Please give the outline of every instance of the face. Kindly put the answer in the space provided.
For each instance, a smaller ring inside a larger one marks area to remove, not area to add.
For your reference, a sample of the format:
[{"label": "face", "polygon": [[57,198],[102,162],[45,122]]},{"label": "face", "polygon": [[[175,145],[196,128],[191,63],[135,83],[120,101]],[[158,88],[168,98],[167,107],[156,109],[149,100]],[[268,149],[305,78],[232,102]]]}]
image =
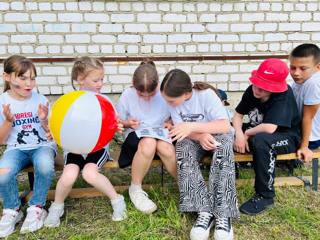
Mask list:
[{"label": "face", "polygon": [[172,107],[176,107],[180,105],[190,98],[192,95],[192,93],[185,93],[182,95],[178,97],[170,97],[166,95],[163,92],[162,95],[165,100],[168,104],[169,105]]},{"label": "face", "polygon": [[91,71],[90,71],[88,75],[84,78],[79,77],[78,81],[80,86],[80,90],[87,90],[92,91],[98,93],[100,93],[101,89],[103,85],[104,71],[103,69],[95,69]]},{"label": "face", "polygon": [[10,88],[9,93],[15,98],[19,100],[24,100],[30,98],[32,94],[32,90],[35,86],[35,73],[31,70],[29,70],[20,76],[16,76],[15,72],[10,74],[4,73],[4,80],[8,82],[10,86]]},{"label": "face", "polygon": [[272,93],[268,91],[262,89],[254,85],[252,85],[253,92],[254,96],[255,97],[259,99],[263,102],[267,101],[270,97]]},{"label": "face", "polygon": [[315,72],[320,71],[320,63],[316,64],[312,55],[308,57],[291,57],[290,60],[290,73],[292,77],[297,84],[302,84],[314,74]]}]

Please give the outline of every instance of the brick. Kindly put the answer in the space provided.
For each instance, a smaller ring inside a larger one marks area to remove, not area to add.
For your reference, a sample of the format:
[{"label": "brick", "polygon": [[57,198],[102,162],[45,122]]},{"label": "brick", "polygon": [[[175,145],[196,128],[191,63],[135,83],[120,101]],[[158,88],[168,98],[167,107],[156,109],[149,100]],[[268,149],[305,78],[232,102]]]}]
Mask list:
[{"label": "brick", "polygon": [[220,22],[232,22],[239,21],[240,19],[240,18],[239,14],[219,14],[221,15],[217,15],[217,21]]},{"label": "brick", "polygon": [[179,45],[177,47],[177,52],[180,53],[184,53],[185,52],[184,47],[185,46]]},{"label": "brick", "polygon": [[58,20],[62,22],[82,22],[83,20],[82,14],[78,13],[59,13],[58,16]]},{"label": "brick", "polygon": [[149,12],[156,12],[157,10],[157,3],[149,2],[148,1],[145,5],[145,10]]},{"label": "brick", "polygon": [[257,23],[259,24],[255,24],[255,31],[264,32],[272,32],[277,30],[277,24],[275,23]]},{"label": "brick", "polygon": [[101,52],[104,53],[113,53],[113,49],[112,45],[102,45],[101,48]]},{"label": "brick", "polygon": [[152,52],[155,53],[163,53],[164,51],[164,45],[153,45],[152,48]]},{"label": "brick", "polygon": [[302,23],[302,30],[303,32],[308,31],[308,32],[311,31],[316,31],[318,32],[320,28],[320,22],[308,22],[306,23]]},{"label": "brick", "polygon": [[84,20],[88,22],[99,22],[104,23],[109,21],[109,16],[107,14],[101,13],[85,13],[84,16]]},{"label": "brick", "polygon": [[104,66],[104,70],[107,75],[112,74],[118,74],[118,71],[116,70],[118,70],[116,66]]},{"label": "brick", "polygon": [[238,35],[232,34],[217,34],[217,42],[235,42],[239,41],[239,39]]},{"label": "brick", "polygon": [[88,52],[91,53],[100,53],[100,50],[99,45],[88,45]]},{"label": "brick", "polygon": [[117,2],[107,2],[105,6],[106,7],[106,11],[118,11],[118,6]]},{"label": "brick", "polygon": [[122,26],[121,24],[101,24],[99,27],[99,32],[115,33],[119,32],[118,33],[123,31]]},{"label": "brick", "polygon": [[197,6],[197,10],[200,12],[207,11],[208,9],[208,3],[197,3],[196,6]]},{"label": "brick", "polygon": [[74,46],[76,47],[74,48],[76,53],[86,54],[87,52],[87,45],[76,45],[78,46]]},{"label": "brick", "polygon": [[132,3],[132,8],[134,12],[137,12],[144,11],[144,4],[140,2],[136,2]]},{"label": "brick", "polygon": [[150,28],[150,32],[173,32],[173,24],[150,24],[149,27]]},{"label": "brick", "polygon": [[130,53],[138,53],[139,51],[139,47],[135,45],[128,45],[127,48],[127,52]]},{"label": "brick", "polygon": [[48,52],[52,54],[55,54],[60,53],[61,50],[59,45],[54,45],[52,46],[48,46]]},{"label": "brick", "polygon": [[141,46],[141,53],[151,53],[151,46]]},{"label": "brick", "polygon": [[313,20],[316,21],[320,21],[320,13],[318,12],[319,13],[314,13],[313,16]]},{"label": "brick", "polygon": [[37,85],[53,85],[57,83],[56,81],[56,77],[40,76],[42,77],[38,77],[36,81],[37,83]]},{"label": "brick", "polygon": [[275,51],[279,51],[280,49],[280,43],[273,43],[269,44],[269,50],[275,52]]},{"label": "brick", "polygon": [[173,34],[168,36],[168,43],[186,43],[191,41],[191,34]]},{"label": "brick", "polygon": [[199,42],[215,42],[215,35],[213,34],[198,34],[200,35],[194,34],[192,37],[192,41]]},{"label": "brick", "polygon": [[69,76],[58,76],[57,79],[58,84],[65,85],[66,84],[70,84],[71,81]]},{"label": "brick", "polygon": [[279,23],[279,31],[300,31],[301,29],[300,23]]},{"label": "brick", "polygon": [[67,74],[66,68],[65,67],[53,66],[47,67],[49,66],[45,66],[41,69],[43,70],[43,75],[48,75],[48,76],[52,75],[55,76],[57,75],[62,76]]},{"label": "brick", "polygon": [[57,33],[66,32],[70,32],[70,25],[68,24],[45,24],[45,31],[50,33],[51,32],[59,32]]},{"label": "brick", "polygon": [[193,3],[185,3],[183,6],[184,11],[189,12],[194,12],[195,10],[195,4]]},{"label": "brick", "polygon": [[265,11],[269,11],[270,9],[271,4],[269,3],[261,2],[263,3],[259,3],[259,10]]},{"label": "brick", "polygon": [[216,15],[214,14],[201,14],[199,20],[201,22],[215,22],[216,20]]},{"label": "brick", "polygon": [[73,34],[71,35],[67,35],[65,36],[67,44],[68,43],[90,43],[90,35],[86,34]]},{"label": "brick", "polygon": [[246,4],[246,10],[249,11],[257,11],[258,9],[258,3],[254,2],[250,2]]},{"label": "brick", "polygon": [[126,12],[127,10],[127,12],[131,11],[131,7],[130,3],[126,2],[120,2],[119,4],[119,8],[121,12]]},{"label": "brick", "polygon": [[43,3],[39,2],[38,5],[40,11],[50,11],[51,9],[51,4],[46,2]]},{"label": "brick", "polygon": [[208,53],[209,51],[209,44],[198,44],[198,52],[204,52]]},{"label": "brick", "polygon": [[47,86],[38,86],[37,88],[40,93],[45,95],[49,95],[50,93],[50,88]]},{"label": "brick", "polygon": [[197,22],[197,15],[192,13],[189,13],[185,16],[187,16],[187,22],[189,22],[193,23]]},{"label": "brick", "polygon": [[317,11],[318,9],[318,4],[316,3],[308,3],[307,6],[307,10],[310,11]]},{"label": "brick", "polygon": [[269,33],[265,35],[265,41],[283,41],[287,40],[287,35],[282,33]]},{"label": "brick", "polygon": [[9,55],[10,54],[20,54],[20,47],[15,45],[14,46],[8,45],[7,47]]},{"label": "brick", "polygon": [[7,22],[22,22],[29,21],[29,15],[26,13],[8,13],[4,14],[4,21]]},{"label": "brick", "polygon": [[[10,8],[12,9],[10,10],[19,10],[17,11],[22,10],[24,9],[24,7],[23,2],[11,2]],[[3,4],[2,2],[1,4]]]},{"label": "brick", "polygon": [[[303,33],[304,31],[300,33],[296,33],[290,34],[288,36],[288,40],[299,41],[307,41],[311,39],[311,35],[309,34]],[[318,33],[318,30],[317,31]]]},{"label": "brick", "polygon": [[0,7],[1,12],[3,10],[4,11],[9,10],[9,5],[10,7],[9,3],[3,2],[1,2]]},{"label": "brick", "polygon": [[250,74],[232,74],[230,78],[230,81],[237,82],[247,82],[250,76]]},{"label": "brick", "polygon": [[118,38],[118,42],[125,43],[137,43],[141,41],[141,36],[137,35],[119,34],[117,40]]},{"label": "brick", "polygon": [[186,15],[180,14],[165,14],[163,17],[163,21],[166,22],[175,22],[173,23],[182,22],[186,22]]},{"label": "brick", "polygon": [[61,87],[63,88],[63,92],[64,94],[67,93],[75,91],[74,90],[74,88],[70,85],[66,86]]},{"label": "brick", "polygon": [[138,13],[137,16],[137,21],[140,22],[146,23],[151,22],[160,23],[161,21],[161,14],[155,13]]},{"label": "brick", "polygon": [[293,11],[294,10],[294,6],[293,3],[284,3],[283,6],[283,11],[288,11],[286,12]]},{"label": "brick", "polygon": [[282,4],[280,3],[272,3],[271,6],[271,11],[275,12],[279,12],[282,11]]},{"label": "brick", "polygon": [[181,24],[181,28],[182,32],[203,32],[205,31],[205,27],[201,24]]},{"label": "brick", "polygon": [[42,24],[17,24],[17,28],[19,32],[23,32],[27,33],[32,32],[43,32],[43,28]]},{"label": "brick", "polygon": [[312,39],[313,41],[317,41],[320,40],[320,33],[312,33]]},{"label": "brick", "polygon": [[160,1],[158,8],[159,6],[159,10],[162,11],[168,12],[170,9],[170,4],[169,3],[161,2]]},{"label": "brick", "polygon": [[111,21],[114,22],[133,22],[134,20],[134,15],[132,14],[111,14]]},{"label": "brick", "polygon": [[114,93],[121,93],[123,90],[123,86],[119,84],[112,84],[111,87],[111,92]]},{"label": "brick", "polygon": [[94,12],[100,12],[98,11],[102,12],[105,11],[105,3],[103,2],[93,2],[92,4],[92,8]]},{"label": "brick", "polygon": [[267,51],[268,49],[268,44],[258,44],[257,49],[260,51]]},{"label": "brick", "polygon": [[298,12],[291,12],[290,15],[290,21],[307,21],[311,20],[312,16],[311,17],[311,13],[306,12],[302,13]]},{"label": "brick", "polygon": [[40,35],[38,36],[39,42],[39,43],[44,44],[44,43],[53,44],[59,44],[63,43],[63,36],[59,35]]},{"label": "brick", "polygon": [[178,2],[174,3],[173,4],[172,2],[171,7],[172,12],[179,12],[183,11],[183,4]]},{"label": "brick", "polygon": [[172,45],[166,44],[165,47],[165,51],[168,53],[176,53],[177,51],[177,46],[176,45]]},{"label": "brick", "polygon": [[305,11],[306,9],[306,5],[303,3],[299,3],[295,4],[295,10],[300,11]]},{"label": "brick", "polygon": [[34,35],[12,35],[11,38],[11,42],[14,43],[32,43],[36,42],[36,36]]},{"label": "brick", "polygon": [[38,54],[47,54],[48,53],[47,48],[47,46],[38,46],[35,48],[35,52]]},{"label": "brick", "polygon": [[116,37],[112,35],[106,35],[98,34],[100,35],[95,35],[91,36],[91,38],[92,42],[97,43],[116,43]]},{"label": "brick", "polygon": [[242,16],[242,21],[247,22],[247,21],[252,22],[252,21],[256,22],[263,21],[265,17],[264,13],[243,13]]},{"label": "brick", "polygon": [[192,72],[195,73],[213,73],[215,69],[214,69],[213,65],[197,65],[192,67]]},{"label": "brick", "polygon": [[218,72],[227,73],[238,72],[239,70],[237,65],[221,65],[216,67],[216,72],[220,73]]},{"label": "brick", "polygon": [[231,3],[226,3],[222,4],[222,11],[224,11],[231,12],[233,9],[233,4]]},{"label": "brick", "polygon": [[50,13],[34,13],[36,14],[31,14],[31,18],[32,22],[55,22],[57,19],[56,14]]},{"label": "brick", "polygon": [[104,94],[111,93],[111,86],[107,85],[108,86],[103,86],[101,89],[101,93]]},{"label": "brick", "polygon": [[229,83],[228,90],[231,91],[239,91],[240,89],[240,84],[238,83]]},{"label": "brick", "polygon": [[64,3],[63,3],[56,2],[52,3],[52,8],[53,10],[57,10],[62,11],[60,10],[65,10],[65,6]]},{"label": "brick", "polygon": [[70,54],[74,53],[74,49],[73,46],[69,45],[63,45],[62,48],[62,53],[65,54]]},{"label": "brick", "polygon": [[228,80],[228,74],[211,74],[206,76],[206,80],[209,82],[227,82]]},{"label": "brick", "polygon": [[229,31],[229,25],[227,24],[222,24],[218,23],[220,24],[207,24],[207,26],[206,26],[208,31],[211,32],[225,32]]},{"label": "brick", "polygon": [[194,53],[197,52],[197,45],[187,45],[185,49],[186,51],[186,52],[190,53]]},{"label": "brick", "polygon": [[91,9],[91,3],[89,2],[81,2],[77,3],[79,4],[79,10],[84,11],[90,11]]},{"label": "brick", "polygon": [[71,27],[72,32],[96,32],[96,24],[88,24],[82,23],[84,24],[72,24]]},{"label": "brick", "polygon": [[13,24],[0,24],[0,33],[3,33],[16,32],[16,26]]},{"label": "brick", "polygon": [[240,37],[241,42],[259,42],[263,41],[263,35],[261,34],[241,34]]},{"label": "brick", "polygon": [[69,11],[77,11],[78,9],[78,3],[76,2],[66,2],[66,9]]},{"label": "brick", "polygon": [[288,18],[288,14],[284,13],[267,13],[266,16],[266,20],[269,21],[288,21],[289,17]]},{"label": "brick", "polygon": [[210,51],[212,52],[216,52],[220,53],[221,51],[221,44],[211,44],[210,47]]},{"label": "brick", "polygon": [[146,32],[148,31],[147,26],[146,24],[125,24],[124,27],[124,31],[127,32],[131,32],[129,33],[136,32],[134,33],[142,32]]},{"label": "brick", "polygon": [[167,41],[167,36],[165,35],[155,35],[147,34],[143,36],[143,42],[146,43],[166,43]]},{"label": "brick", "polygon": [[233,44],[222,44],[222,51],[225,52],[233,52]]},{"label": "brick", "polygon": [[234,44],[233,50],[236,52],[241,52],[245,51],[245,44]]},{"label": "brick", "polygon": [[9,37],[4,35],[0,35],[0,40],[1,44],[8,44],[9,42]]},{"label": "brick", "polygon": [[252,31],[253,29],[253,24],[231,24],[230,27],[232,32],[245,32]]},{"label": "brick", "polygon": [[25,54],[32,53],[34,53],[34,50],[32,46],[28,45],[22,45],[21,48],[21,52]]},{"label": "brick", "polygon": [[63,93],[63,90],[61,86],[50,86],[50,93],[54,95],[61,94]]},{"label": "brick", "polygon": [[242,12],[245,11],[245,4],[243,3],[234,3],[234,6],[233,7],[234,11]]},{"label": "brick", "polygon": [[253,52],[255,52],[257,48],[256,47],[254,44],[246,44],[246,51]]},{"label": "brick", "polygon": [[292,44],[293,43],[281,43],[281,45],[280,49],[283,51],[289,52],[293,49]]}]

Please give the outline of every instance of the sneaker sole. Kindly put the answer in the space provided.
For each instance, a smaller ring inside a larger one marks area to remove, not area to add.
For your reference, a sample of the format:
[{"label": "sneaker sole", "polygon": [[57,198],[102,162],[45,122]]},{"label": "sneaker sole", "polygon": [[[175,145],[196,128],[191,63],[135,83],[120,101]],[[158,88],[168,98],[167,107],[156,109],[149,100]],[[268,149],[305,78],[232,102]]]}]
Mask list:
[{"label": "sneaker sole", "polygon": [[273,208],[274,204],[270,204],[272,205],[265,206],[267,207],[263,210],[257,213],[253,213],[249,212],[246,211],[241,209],[240,207],[239,210],[239,211],[244,214],[251,216],[254,216],[262,213],[271,208]]},{"label": "sneaker sole", "polygon": [[[44,221],[44,226],[50,228],[54,228],[59,227],[61,223],[59,219],[59,222],[56,224],[46,224],[46,221]],[[61,218],[63,216],[64,212],[64,210],[61,215],[58,217]]]},{"label": "sneaker sole", "polygon": [[212,223],[210,225],[208,233],[202,238],[199,238],[199,236],[194,236],[196,237],[191,236],[191,233],[190,236],[190,240],[208,240],[210,235],[211,228],[213,227],[214,223],[214,221],[212,221]]},{"label": "sneaker sole", "polygon": [[21,227],[20,233],[23,234],[34,232],[40,229],[44,226],[44,221],[47,216],[47,212],[46,212],[42,215],[45,215],[41,218],[43,218],[43,224],[39,226],[38,226],[34,229],[22,229]]},{"label": "sneaker sole", "polygon": [[5,234],[4,235],[0,235],[0,238],[5,238],[12,234],[16,230],[15,227],[22,219],[23,218],[23,214],[20,214],[18,217],[18,218],[15,223],[14,228]]}]

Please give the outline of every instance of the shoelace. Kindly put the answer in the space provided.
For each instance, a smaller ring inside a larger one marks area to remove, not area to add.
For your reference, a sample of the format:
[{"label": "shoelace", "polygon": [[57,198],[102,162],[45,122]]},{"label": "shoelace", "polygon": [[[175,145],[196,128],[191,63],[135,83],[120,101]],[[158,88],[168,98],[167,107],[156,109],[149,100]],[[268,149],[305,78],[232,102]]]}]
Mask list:
[{"label": "shoelace", "polygon": [[260,195],[257,194],[253,196],[251,200],[251,201],[254,205],[255,209],[259,208],[258,207],[257,202],[258,204],[258,200],[259,201],[264,198]]},{"label": "shoelace", "polygon": [[207,228],[209,227],[210,221],[212,219],[213,215],[209,213],[200,213],[195,224],[195,226],[201,227],[206,229]]},{"label": "shoelace", "polygon": [[217,218],[215,223],[216,225],[216,227],[215,227],[217,230],[222,229],[220,230],[225,230],[225,231],[229,232],[231,227],[230,226],[230,219],[228,218]]},{"label": "shoelace", "polygon": [[12,222],[18,213],[16,214],[11,213],[13,212],[8,212],[4,210],[3,213],[3,214],[0,221],[1,223],[4,222]]},{"label": "shoelace", "polygon": [[27,212],[27,220],[32,221],[34,221],[34,219],[38,219],[39,220],[40,218],[41,210],[40,210],[33,208],[32,209],[28,209]]}]

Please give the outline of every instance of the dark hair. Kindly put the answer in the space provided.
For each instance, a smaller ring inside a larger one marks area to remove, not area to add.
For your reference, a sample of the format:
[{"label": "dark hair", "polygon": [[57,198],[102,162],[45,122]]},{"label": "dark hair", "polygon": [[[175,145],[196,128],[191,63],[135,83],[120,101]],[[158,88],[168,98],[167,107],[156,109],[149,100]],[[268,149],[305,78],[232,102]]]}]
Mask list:
[{"label": "dark hair", "polygon": [[[10,74],[15,73],[15,76],[19,77],[23,75],[25,73],[30,70],[37,76],[36,68],[34,64],[31,60],[26,58],[26,57],[18,55],[13,55],[4,60],[4,71],[6,74]],[[10,89],[10,86],[8,82],[6,81],[4,81],[4,92],[5,92]]]},{"label": "dark hair", "polygon": [[158,72],[157,71],[154,62],[148,59],[147,59],[140,63],[140,64],[135,71],[133,75],[133,87],[137,90],[141,92],[145,92],[150,93],[154,91],[157,87],[159,82]]},{"label": "dark hair", "polygon": [[178,69],[173,69],[166,74],[162,82],[160,87],[160,91],[164,93],[166,96],[173,97],[179,97],[183,95],[185,93],[192,92],[192,89],[199,90],[211,89],[217,94],[218,94],[217,89],[210,85],[210,84],[203,82],[195,82],[193,85],[188,74],[182,70]]},{"label": "dark hair", "polygon": [[103,63],[99,59],[93,58],[86,56],[79,58],[75,61],[72,69],[71,78],[71,82],[74,89],[76,89],[74,85],[74,81],[76,81],[80,78],[84,78],[93,70],[103,69]]},{"label": "dark hair", "polygon": [[320,61],[320,50],[318,46],[314,44],[310,44],[306,43],[304,44],[302,44],[293,49],[291,53],[290,52],[290,57],[294,57],[292,58],[299,57],[308,57],[312,56],[313,57],[316,64],[318,64]]}]

